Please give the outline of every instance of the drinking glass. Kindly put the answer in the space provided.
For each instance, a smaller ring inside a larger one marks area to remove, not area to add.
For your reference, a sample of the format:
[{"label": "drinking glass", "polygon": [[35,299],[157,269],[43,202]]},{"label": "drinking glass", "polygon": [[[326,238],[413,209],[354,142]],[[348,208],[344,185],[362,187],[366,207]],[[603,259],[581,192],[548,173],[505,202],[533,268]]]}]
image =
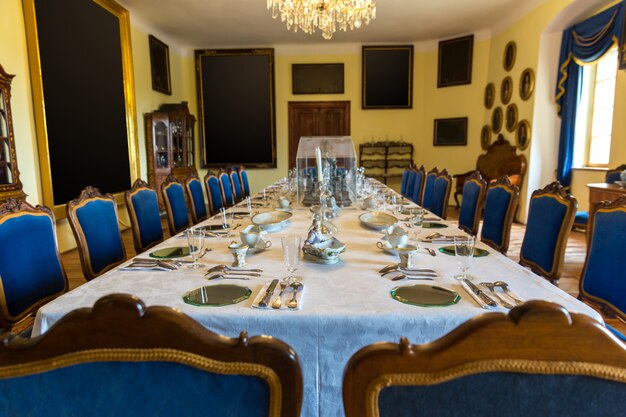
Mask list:
[{"label": "drinking glass", "polygon": [[293,273],[298,269],[299,265],[301,240],[301,236],[297,235],[287,235],[282,237],[281,238],[281,242],[283,254],[283,258],[285,266],[289,274],[288,279],[291,282],[294,278]]},{"label": "drinking glass", "polygon": [[467,276],[467,271],[469,270],[472,258],[474,253],[475,243],[475,236],[455,236],[454,239],[455,250],[455,254],[457,262],[457,266],[461,273],[460,275],[455,276],[455,278],[460,279],[465,279]]},{"label": "drinking glass", "polygon": [[189,248],[189,252],[193,259],[193,263],[188,266],[189,268],[196,269],[200,268],[204,265],[197,261],[203,252],[204,246],[204,231],[201,229],[191,227],[185,231]]},{"label": "drinking glass", "polygon": [[251,215],[252,211],[251,199],[250,196],[247,196],[246,199],[246,207],[249,214]]},{"label": "drinking glass", "polygon": [[421,231],[423,227],[424,215],[425,213],[423,209],[418,208],[416,209],[410,209],[410,216],[408,220],[408,224],[411,238],[416,242],[416,246],[419,247],[418,236]]},{"label": "drinking glass", "polygon": [[225,230],[226,229],[230,227],[232,222],[233,214],[232,210],[230,211],[226,210],[223,206],[221,209],[220,207],[220,212],[222,219],[222,226]]}]

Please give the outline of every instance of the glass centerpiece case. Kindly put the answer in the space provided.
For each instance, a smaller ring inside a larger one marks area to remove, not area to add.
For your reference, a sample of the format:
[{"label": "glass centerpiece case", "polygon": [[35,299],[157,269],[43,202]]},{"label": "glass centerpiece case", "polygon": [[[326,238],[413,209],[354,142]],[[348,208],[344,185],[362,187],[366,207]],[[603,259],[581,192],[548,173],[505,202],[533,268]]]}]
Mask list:
[{"label": "glass centerpiece case", "polygon": [[297,201],[300,206],[308,207],[320,204],[320,176],[316,154],[320,156],[323,179],[325,183],[324,188],[340,207],[356,206],[357,201],[356,184],[356,153],[352,138],[348,136],[302,136],[300,140],[297,153]]}]

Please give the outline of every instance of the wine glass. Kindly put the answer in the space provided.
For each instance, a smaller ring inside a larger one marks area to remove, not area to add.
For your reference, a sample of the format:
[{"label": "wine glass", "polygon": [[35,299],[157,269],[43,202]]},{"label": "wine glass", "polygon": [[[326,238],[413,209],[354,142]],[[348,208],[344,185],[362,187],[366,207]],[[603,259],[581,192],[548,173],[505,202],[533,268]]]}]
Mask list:
[{"label": "wine glass", "polygon": [[231,225],[233,217],[233,213],[232,210],[228,210],[221,206],[220,211],[220,212],[222,220],[222,227],[225,229],[229,228]]},{"label": "wine glass", "polygon": [[424,210],[420,208],[410,210],[410,216],[408,222],[408,224],[410,231],[411,238],[416,242],[415,244],[419,247],[418,236],[421,231],[423,227],[424,215]]},{"label": "wine glass", "polygon": [[203,252],[204,246],[204,231],[201,229],[192,227],[186,230],[185,232],[187,239],[189,250],[189,252],[193,259],[193,263],[188,266],[189,268],[196,269],[201,268],[203,265],[197,261]]},{"label": "wine glass", "polygon": [[289,274],[288,281],[291,282],[294,278],[293,273],[298,269],[299,265],[299,261],[301,241],[301,236],[292,234],[281,237],[281,242],[283,254],[283,258],[285,266]]},{"label": "wine glass", "polygon": [[454,236],[455,254],[457,262],[457,266],[461,273],[461,274],[454,277],[457,279],[466,279],[467,275],[467,271],[469,270],[472,257],[473,257],[475,245],[475,236]]}]

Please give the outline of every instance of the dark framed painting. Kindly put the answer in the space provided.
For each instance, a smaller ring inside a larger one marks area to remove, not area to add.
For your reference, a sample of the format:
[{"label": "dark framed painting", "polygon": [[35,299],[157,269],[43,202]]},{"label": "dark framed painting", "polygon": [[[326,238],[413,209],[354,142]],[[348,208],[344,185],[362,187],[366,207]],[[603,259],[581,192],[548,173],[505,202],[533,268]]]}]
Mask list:
[{"label": "dark framed painting", "polygon": [[519,89],[520,97],[525,101],[529,99],[532,95],[534,90],[535,80],[535,76],[533,70],[530,68],[526,68],[522,73],[520,77],[520,82]]},{"label": "dark framed painting", "polygon": [[471,35],[439,42],[438,73],[438,78],[437,87],[440,88],[467,84],[471,84],[472,72],[473,48],[474,36]]},{"label": "dark framed painting", "polygon": [[484,98],[484,105],[486,109],[490,109],[494,106],[496,92],[494,83],[488,83],[485,89]]},{"label": "dark framed painting", "polygon": [[198,99],[199,131],[202,167],[221,167],[231,165],[243,165],[250,168],[276,168],[275,84],[274,79],[274,49],[270,48],[258,49],[241,49],[195,50]]},{"label": "dark framed painting", "polygon": [[492,134],[491,127],[488,125],[484,125],[481,130],[480,139],[481,137],[481,148],[484,150],[488,150],[489,147],[491,143],[491,138]]},{"label": "dark framed painting", "polygon": [[495,134],[499,133],[502,128],[503,122],[503,111],[501,107],[498,107],[493,110],[492,117],[492,132]]},{"label": "dark framed painting", "polygon": [[299,94],[344,94],[344,63],[330,63],[328,64],[292,64],[292,91],[294,95]]},{"label": "dark framed painting", "polygon": [[516,129],[518,121],[518,109],[516,104],[512,103],[507,106],[505,113],[505,125],[506,129],[510,132],[514,132]]},{"label": "dark framed painting", "polygon": [[501,85],[500,97],[502,104],[507,105],[510,101],[512,97],[513,89],[513,82],[511,76],[507,76],[502,80]]},{"label": "dark framed painting", "polygon": [[152,35],[149,35],[149,47],[151,68],[152,88],[154,90],[168,95],[172,95],[171,88],[171,83],[169,59],[169,47],[164,43]]},{"label": "dark framed painting", "polygon": [[467,138],[468,118],[465,117],[458,118],[436,119],[434,121],[434,146],[463,146],[467,145]]},{"label": "dark framed painting", "polygon": [[412,108],[413,78],[413,45],[400,45],[398,46],[363,46],[362,53],[362,109],[370,109]]},{"label": "dark framed painting", "polygon": [[525,150],[528,146],[530,142],[531,138],[531,128],[530,123],[526,120],[521,120],[517,126],[516,133],[516,144],[519,150]]},{"label": "dark framed painting", "polygon": [[510,71],[513,67],[515,63],[516,59],[516,43],[513,41],[511,41],[506,44],[503,55],[503,67],[506,71]]}]

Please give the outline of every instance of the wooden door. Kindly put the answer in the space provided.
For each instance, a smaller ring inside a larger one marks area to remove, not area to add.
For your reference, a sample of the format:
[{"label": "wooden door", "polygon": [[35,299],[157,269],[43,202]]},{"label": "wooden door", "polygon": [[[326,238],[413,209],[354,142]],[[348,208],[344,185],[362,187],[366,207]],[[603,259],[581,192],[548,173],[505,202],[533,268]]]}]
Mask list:
[{"label": "wooden door", "polygon": [[289,102],[289,168],[295,167],[299,140],[303,136],[345,136],[350,135],[350,101],[333,101],[331,102]]}]

